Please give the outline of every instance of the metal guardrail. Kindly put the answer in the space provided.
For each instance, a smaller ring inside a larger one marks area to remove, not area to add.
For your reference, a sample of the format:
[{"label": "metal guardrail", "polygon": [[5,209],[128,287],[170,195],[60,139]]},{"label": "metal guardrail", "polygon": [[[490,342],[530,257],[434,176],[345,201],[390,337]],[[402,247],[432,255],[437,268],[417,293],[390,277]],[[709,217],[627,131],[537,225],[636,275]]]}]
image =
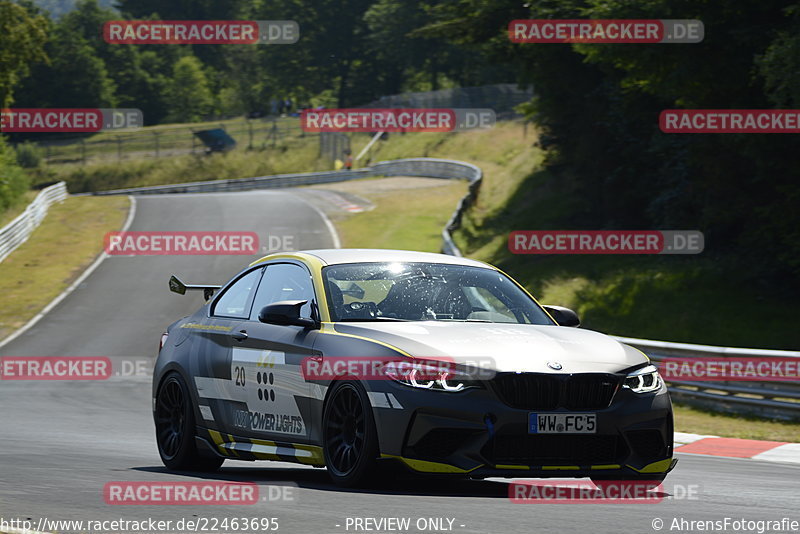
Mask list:
[{"label": "metal guardrail", "polygon": [[463,213],[475,199],[482,182],[482,169],[472,164],[451,160],[428,158],[409,158],[378,163],[371,168],[378,174],[400,176],[421,176],[448,179],[461,179],[469,181],[469,191],[459,202],[456,209],[442,231],[442,252],[451,255],[461,257],[462,253],[452,239],[451,233],[460,227]]},{"label": "metal guardrail", "polygon": [[[377,163],[373,167],[351,171],[338,171],[281,175],[233,180],[224,180],[118,190],[92,193],[97,195],[184,193],[223,191],[239,191],[251,189],[286,187],[343,181],[371,176],[421,176],[434,178],[467,180],[470,184],[469,191],[462,199],[442,232],[443,240],[442,252],[461,257],[461,252],[453,241],[450,233],[459,227],[466,208],[475,200],[482,181],[482,170],[477,166],[459,161],[429,158],[411,158]],[[673,398],[677,401],[718,411],[795,421],[800,420],[800,382],[686,381],[667,383]],[[783,357],[800,358],[800,352],[720,347],[618,337],[613,339],[634,346],[649,356],[656,363],[668,357]]]},{"label": "metal guardrail", "polygon": [[187,193],[227,192],[274,188],[282,188],[345,181],[372,176],[420,176],[447,179],[465,179],[473,184],[481,179],[481,170],[472,164],[432,158],[412,158],[381,162],[371,167],[353,170],[330,171],[276,175],[249,178],[203,181],[101,191],[76,195],[135,195]]},{"label": "metal guardrail", "polygon": [[[800,381],[707,381],[673,380],[668,382],[670,393],[674,400],[688,404],[719,411],[785,420],[800,421]],[[710,358],[721,359],[737,357],[768,358],[800,358],[800,351],[791,351],[726,347],[658,341],[621,337],[614,337],[614,339],[635,347],[645,353],[657,364],[667,358]]]},{"label": "metal guardrail", "polygon": [[231,192],[259,189],[282,188],[333,182],[339,182],[370,176],[369,169],[360,169],[347,171],[333,171],[277,175],[238,179],[216,180],[123,189],[85,193],[80,195],[138,195],[184,193]]},{"label": "metal guardrail", "polygon": [[0,230],[0,263],[14,250],[25,242],[33,231],[42,222],[51,204],[63,201],[67,196],[66,182],[60,182],[42,190],[21,214]]},{"label": "metal guardrail", "polygon": [[344,181],[371,176],[419,176],[446,179],[459,179],[466,180],[470,183],[468,192],[461,200],[442,232],[443,241],[442,252],[461,257],[461,252],[453,241],[450,233],[459,227],[464,210],[474,201],[482,179],[482,170],[478,167],[468,163],[451,160],[431,158],[409,158],[381,162],[367,168],[355,170],[289,174],[239,179],[217,180],[92,192],[85,194],[102,195],[135,194],[139,195],[181,193],[193,193],[242,191],[256,189],[281,188]]}]

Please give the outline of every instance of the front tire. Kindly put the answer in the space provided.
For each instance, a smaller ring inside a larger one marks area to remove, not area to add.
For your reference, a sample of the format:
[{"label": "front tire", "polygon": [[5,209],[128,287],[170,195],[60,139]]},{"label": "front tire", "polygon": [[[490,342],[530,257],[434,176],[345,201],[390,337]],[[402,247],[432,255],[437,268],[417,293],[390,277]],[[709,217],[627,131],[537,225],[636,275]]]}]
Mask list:
[{"label": "front tire", "polygon": [[173,470],[215,471],[224,463],[224,458],[201,455],[197,448],[195,441],[195,423],[194,410],[188,388],[180,374],[172,372],[164,379],[158,391],[156,402],[155,420],[156,424],[156,437],[159,453],[163,463],[168,469]]},{"label": "front tire", "polygon": [[332,389],[325,407],[323,418],[324,457],[328,472],[332,479],[337,485],[348,487],[363,485],[368,482],[375,471],[375,465],[379,450],[376,427],[368,397],[363,387],[356,382],[337,382]]}]

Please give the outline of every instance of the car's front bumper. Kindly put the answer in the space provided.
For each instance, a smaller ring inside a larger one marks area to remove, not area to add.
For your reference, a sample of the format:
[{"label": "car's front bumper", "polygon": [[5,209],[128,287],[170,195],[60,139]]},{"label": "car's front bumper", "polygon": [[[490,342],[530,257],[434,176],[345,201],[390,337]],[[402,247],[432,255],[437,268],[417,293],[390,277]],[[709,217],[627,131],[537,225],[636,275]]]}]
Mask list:
[{"label": "car's front bumper", "polygon": [[476,477],[570,477],[619,478],[663,475],[673,467],[673,426],[671,402],[665,386],[655,393],[638,394],[626,389],[618,389],[609,407],[599,410],[546,410],[546,413],[596,413],[598,430],[593,434],[528,434],[529,410],[512,408],[504,403],[489,389],[470,389],[457,393],[416,389],[389,381],[371,384],[369,394],[378,431],[382,458],[398,460],[416,472],[465,474]]}]

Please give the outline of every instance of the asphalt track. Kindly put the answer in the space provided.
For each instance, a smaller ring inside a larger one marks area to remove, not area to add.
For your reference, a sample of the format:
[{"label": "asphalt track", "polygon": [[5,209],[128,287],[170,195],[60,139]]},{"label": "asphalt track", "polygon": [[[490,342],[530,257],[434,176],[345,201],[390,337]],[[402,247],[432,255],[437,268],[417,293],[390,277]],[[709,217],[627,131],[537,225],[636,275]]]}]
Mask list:
[{"label": "asphalt track", "polygon": [[[116,376],[106,381],[62,382],[0,382],[0,518],[31,520],[35,528],[41,520],[72,520],[237,518],[278,518],[279,533],[398,532],[390,530],[357,530],[347,527],[348,518],[411,518],[411,532],[519,533],[523,532],[591,533],[652,532],[655,518],[664,520],[663,532],[691,532],[684,524],[672,529],[674,518],[700,521],[731,519],[763,520],[800,519],[800,466],[734,459],[681,455],[679,465],[665,483],[661,503],[560,504],[515,504],[508,501],[508,483],[500,480],[474,481],[439,479],[421,481],[399,475],[388,477],[369,490],[343,491],[330,484],[324,470],[290,464],[229,462],[213,477],[193,473],[175,474],[164,471],[155,446],[150,408],[150,382],[148,376]],[[153,361],[162,327],[200,306],[199,295],[178,296],[167,291],[167,277],[174,272],[188,282],[223,282],[253,258],[240,256],[148,256],[108,258],[72,293],[26,333],[0,349],[2,356],[110,356],[117,365],[138,360]],[[297,248],[334,247],[335,241],[325,217],[300,196],[290,191],[139,197],[131,230],[237,230],[258,232],[262,244],[271,236],[292,235]],[[102,487],[110,481],[197,481],[205,478],[256,482],[266,500],[250,506],[112,506],[104,503]],[[416,528],[418,518],[453,518],[452,530]],[[270,500],[268,486],[290,487],[286,500]],[[43,530],[74,532],[82,529],[51,527]]]}]

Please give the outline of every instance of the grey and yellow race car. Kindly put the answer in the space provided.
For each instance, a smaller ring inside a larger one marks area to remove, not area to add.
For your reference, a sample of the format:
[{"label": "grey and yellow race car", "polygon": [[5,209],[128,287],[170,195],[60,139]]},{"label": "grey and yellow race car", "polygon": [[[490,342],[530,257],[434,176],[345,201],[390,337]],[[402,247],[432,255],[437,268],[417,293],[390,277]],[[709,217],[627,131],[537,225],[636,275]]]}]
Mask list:
[{"label": "grey and yellow race car", "polygon": [[208,301],[195,313],[172,324],[163,335],[153,378],[153,410],[158,448],[165,466],[177,470],[214,470],[226,460],[280,460],[326,468],[336,483],[348,486],[362,484],[384,463],[397,461],[417,473],[451,474],[472,477],[589,477],[593,479],[661,481],[672,468],[673,418],[670,398],[657,370],[643,353],[599,333],[579,328],[578,316],[566,308],[539,305],[525,289],[501,271],[485,263],[452,256],[407,251],[339,249],[273,254],[254,262],[223,286],[187,285],[173,276],[169,283],[172,291],[203,290]]}]

